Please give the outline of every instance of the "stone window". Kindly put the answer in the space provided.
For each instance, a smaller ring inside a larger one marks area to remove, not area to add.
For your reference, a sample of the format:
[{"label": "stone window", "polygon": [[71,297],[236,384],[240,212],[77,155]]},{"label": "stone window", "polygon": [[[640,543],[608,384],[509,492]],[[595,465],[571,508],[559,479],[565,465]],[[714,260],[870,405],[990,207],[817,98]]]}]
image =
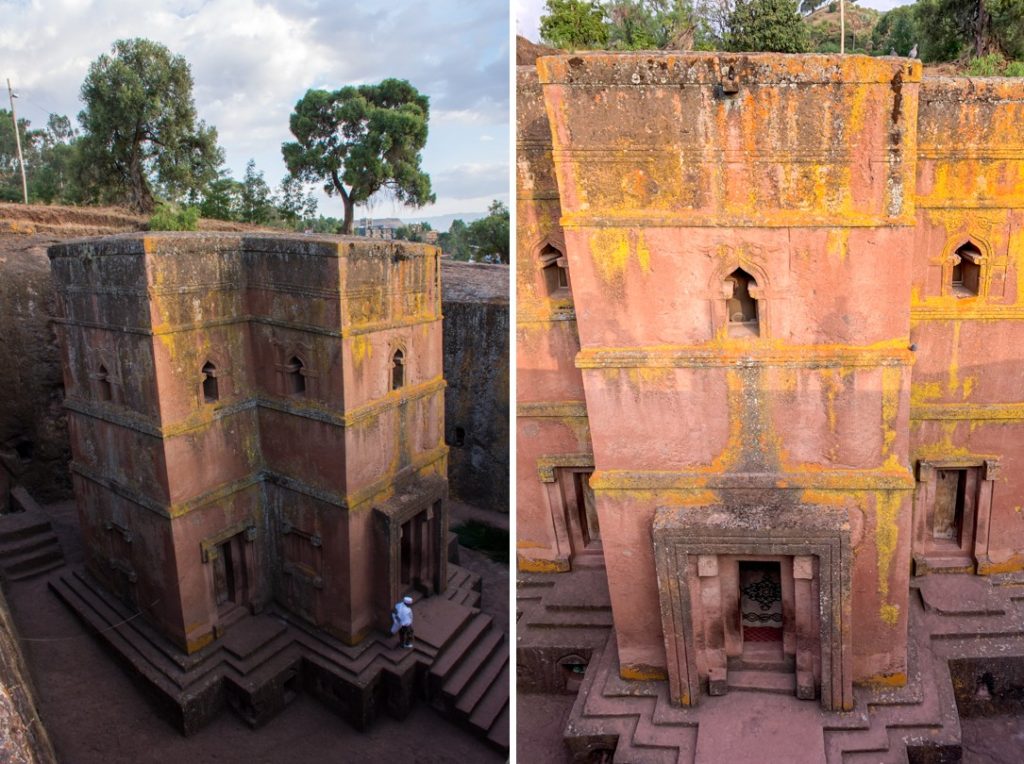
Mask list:
[{"label": "stone window", "polygon": [[306,373],[304,365],[301,359],[296,356],[292,356],[285,366],[286,394],[293,396],[304,396],[306,391]]},{"label": "stone window", "polygon": [[959,297],[977,296],[980,292],[982,254],[976,246],[969,242],[956,249],[953,258],[953,264],[951,276],[952,293]]},{"label": "stone window", "polygon": [[757,284],[753,277],[739,267],[724,279],[723,291],[726,299],[726,308],[728,331],[730,337],[760,336],[757,297]]},{"label": "stone window", "polygon": [[112,401],[112,386],[106,366],[101,364],[96,377],[99,399],[103,401]]},{"label": "stone window", "polygon": [[405,376],[404,355],[401,349],[396,349],[392,357],[391,386],[391,390],[398,390],[404,386]]},{"label": "stone window", "polygon": [[549,296],[562,298],[571,296],[571,290],[567,259],[557,248],[549,244],[544,247],[540,254],[546,289]]},{"label": "stone window", "polygon": [[211,362],[207,361],[202,368],[203,379],[202,383],[203,399],[205,403],[213,403],[219,400],[219,394],[217,377],[215,365]]},{"label": "stone window", "polygon": [[464,427],[456,426],[454,430],[454,438],[453,445],[456,447],[463,447],[465,443],[465,437],[466,433]]},{"label": "stone window", "polygon": [[991,460],[965,458],[961,460],[921,462],[918,468],[918,489],[915,494],[914,521],[914,553],[915,573],[919,575],[936,570],[971,572],[987,564],[988,528],[997,463]]}]

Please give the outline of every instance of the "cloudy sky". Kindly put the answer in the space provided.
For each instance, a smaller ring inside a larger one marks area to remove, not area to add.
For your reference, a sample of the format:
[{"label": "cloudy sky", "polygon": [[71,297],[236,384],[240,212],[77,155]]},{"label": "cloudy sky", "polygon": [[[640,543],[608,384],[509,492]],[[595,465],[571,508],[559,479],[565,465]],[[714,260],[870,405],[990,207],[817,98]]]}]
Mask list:
[{"label": "cloudy sky", "polygon": [[[160,42],[190,62],[195,85],[194,96],[200,118],[217,127],[231,174],[240,179],[251,157],[272,187],[286,174],[279,146],[292,138],[287,125],[295,102],[310,88],[335,89],[348,84],[374,83],[388,77],[404,78],[430,97],[431,113],[428,143],[423,153],[424,168],[431,176],[438,203],[417,211],[380,199],[369,212],[374,216],[418,217],[463,212],[484,212],[492,199],[509,202],[509,0],[391,0],[387,2],[323,0],[0,0],[0,84],[10,77],[18,95],[17,113],[42,128],[50,111],[75,117],[82,108],[78,92],[90,64],[118,38],[143,37]],[[341,202],[321,197],[320,214],[342,216]]]},{"label": "cloudy sky", "polygon": [[[539,38],[539,20],[545,9],[545,0],[512,0],[515,9],[516,29],[517,33],[537,42]],[[862,0],[858,4],[865,7],[883,11],[899,6],[910,4],[914,0]]]}]

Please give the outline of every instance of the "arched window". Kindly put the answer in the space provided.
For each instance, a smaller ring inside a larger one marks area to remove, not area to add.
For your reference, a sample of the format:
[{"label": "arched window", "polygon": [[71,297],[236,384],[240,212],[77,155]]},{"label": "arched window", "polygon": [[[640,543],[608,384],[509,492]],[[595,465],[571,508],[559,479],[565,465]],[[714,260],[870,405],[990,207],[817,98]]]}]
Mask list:
[{"label": "arched window", "polygon": [[979,294],[981,278],[981,252],[976,246],[968,241],[954,252],[951,285],[953,294],[959,296],[975,296]]},{"label": "arched window", "polygon": [[101,364],[99,367],[97,377],[99,396],[100,400],[107,401],[112,401],[112,388],[108,372],[105,366]]},{"label": "arched window", "polygon": [[547,244],[540,253],[540,257],[548,296],[567,297],[571,292],[567,260],[563,253],[550,244]]},{"label": "arched window", "polygon": [[216,367],[212,362],[207,361],[202,368],[203,379],[202,386],[204,402],[209,403],[215,402],[219,399],[218,382],[216,376]]},{"label": "arched window", "polygon": [[392,359],[391,386],[391,390],[397,390],[404,386],[404,355],[401,349],[397,349],[394,353]]},{"label": "arched window", "polygon": [[306,389],[306,382],[303,362],[297,356],[293,356],[288,362],[285,367],[286,383],[286,390],[287,394],[295,396],[304,396]]},{"label": "arched window", "polygon": [[725,279],[726,309],[730,336],[759,335],[758,311],[757,302],[751,291],[757,288],[756,280],[741,268],[737,268]]}]

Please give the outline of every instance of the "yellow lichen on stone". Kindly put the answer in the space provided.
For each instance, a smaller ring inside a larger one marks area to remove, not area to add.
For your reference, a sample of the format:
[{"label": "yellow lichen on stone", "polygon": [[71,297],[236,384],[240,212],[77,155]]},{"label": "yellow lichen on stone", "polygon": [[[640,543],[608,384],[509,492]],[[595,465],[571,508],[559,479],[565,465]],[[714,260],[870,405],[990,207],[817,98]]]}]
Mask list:
[{"label": "yellow lichen on stone", "polygon": [[620,677],[627,680],[646,681],[664,681],[668,679],[667,673],[664,668],[642,664],[625,664],[620,667]]},{"label": "yellow lichen on stone", "polygon": [[879,615],[882,621],[892,626],[894,626],[898,623],[900,615],[900,609],[898,605],[890,604],[885,604],[880,607]]},{"label": "yellow lichen on stone", "polygon": [[897,549],[899,533],[898,522],[898,515],[902,499],[902,494],[891,492],[876,492],[875,497],[875,543],[877,556],[878,576],[878,592],[883,597],[888,597],[889,591],[889,577],[892,563]]}]

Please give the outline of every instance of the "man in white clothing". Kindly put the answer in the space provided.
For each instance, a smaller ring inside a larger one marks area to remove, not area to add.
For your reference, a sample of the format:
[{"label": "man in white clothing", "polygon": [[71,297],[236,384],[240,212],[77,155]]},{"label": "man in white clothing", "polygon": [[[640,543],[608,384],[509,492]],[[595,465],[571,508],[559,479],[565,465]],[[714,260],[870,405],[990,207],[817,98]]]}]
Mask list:
[{"label": "man in white clothing", "polygon": [[411,607],[413,600],[410,596],[406,596],[395,605],[392,614],[393,625],[391,631],[392,634],[398,632],[400,636],[400,646],[404,648],[413,648],[413,615]]}]

